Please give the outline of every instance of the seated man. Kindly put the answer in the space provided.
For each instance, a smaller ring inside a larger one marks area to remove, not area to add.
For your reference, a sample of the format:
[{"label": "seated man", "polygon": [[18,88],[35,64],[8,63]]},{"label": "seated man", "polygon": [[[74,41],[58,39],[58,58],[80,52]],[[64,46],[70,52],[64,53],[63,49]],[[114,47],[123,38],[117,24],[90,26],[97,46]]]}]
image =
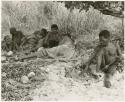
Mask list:
[{"label": "seated man", "polygon": [[[94,76],[98,76],[97,72],[98,73],[100,71],[104,72],[105,76],[104,84],[107,88],[111,87],[111,78],[114,74],[116,71],[116,67],[118,63],[121,59],[121,52],[118,44],[114,45],[110,40],[110,32],[106,30],[104,30],[99,33],[99,38],[100,42],[98,46],[96,47],[94,52],[89,61],[87,62],[85,70],[87,70],[89,67],[92,71],[92,73]],[[97,65],[96,66],[96,68],[95,70],[93,64]]]},{"label": "seated man", "polygon": [[51,27],[51,32],[48,32],[48,33],[46,37],[43,42],[43,47],[47,48],[51,48],[59,45],[60,38],[61,36],[59,32],[58,26],[56,24],[52,24]]},{"label": "seated man", "polygon": [[16,28],[12,27],[11,29],[10,27],[10,33],[12,36],[12,47],[13,51],[21,50],[20,49],[21,41],[24,36],[22,32],[21,31],[17,31]]},{"label": "seated man", "polygon": [[5,36],[3,41],[2,42],[2,50],[7,52],[12,51],[12,41],[9,35],[8,35],[6,36]]},{"label": "seated man", "polygon": [[53,58],[65,58],[63,59],[67,58],[65,59],[70,59],[76,55],[75,51],[74,47],[75,48],[73,45],[73,41],[72,40],[68,34],[64,34],[61,36],[61,40],[59,41],[59,45],[51,48],[44,48],[42,47],[38,49],[39,55],[40,57],[40,55],[43,56],[45,55],[46,56]]},{"label": "seated man", "polygon": [[47,33],[47,30],[46,29],[42,29],[41,31],[41,35],[44,35],[42,39],[40,39],[37,45],[34,49],[35,50],[36,50],[41,47],[47,48],[51,48],[55,47],[59,45],[59,43],[61,36],[60,38],[61,35],[59,33],[58,26],[55,24],[54,23],[51,27],[51,32]]}]

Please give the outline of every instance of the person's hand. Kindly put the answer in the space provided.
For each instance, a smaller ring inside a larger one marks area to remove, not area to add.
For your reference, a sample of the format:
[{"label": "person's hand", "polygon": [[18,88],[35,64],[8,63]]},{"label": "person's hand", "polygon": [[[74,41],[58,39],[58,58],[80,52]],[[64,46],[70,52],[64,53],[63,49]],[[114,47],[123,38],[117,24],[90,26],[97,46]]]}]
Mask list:
[{"label": "person's hand", "polygon": [[124,60],[124,56],[120,55],[121,56],[117,56],[116,59],[117,61],[121,61]]},{"label": "person's hand", "polygon": [[35,49],[31,49],[30,52],[35,52]]},{"label": "person's hand", "polygon": [[104,69],[108,69],[109,65],[106,65]]},{"label": "person's hand", "polygon": [[124,55],[121,55],[121,60],[124,60]]},{"label": "person's hand", "polygon": [[116,59],[118,59],[122,56],[116,56]]},{"label": "person's hand", "polygon": [[17,58],[16,56],[16,61],[23,61],[24,56],[18,56]]},{"label": "person's hand", "polygon": [[105,70],[106,72],[109,67],[109,65],[107,65],[102,69],[105,73]]}]

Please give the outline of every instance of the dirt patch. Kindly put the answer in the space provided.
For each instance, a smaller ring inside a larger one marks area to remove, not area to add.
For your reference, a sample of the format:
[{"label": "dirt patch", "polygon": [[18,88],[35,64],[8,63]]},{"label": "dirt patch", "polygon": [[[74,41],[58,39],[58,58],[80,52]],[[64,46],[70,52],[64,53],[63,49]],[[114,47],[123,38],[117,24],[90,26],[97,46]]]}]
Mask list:
[{"label": "dirt patch", "polygon": [[[84,101],[82,100],[91,101],[103,101],[101,100],[108,101],[123,101],[124,99],[124,91],[123,93],[124,85],[123,81],[124,79],[123,74],[119,73],[116,74],[114,78],[114,82],[113,86],[109,89],[105,88],[103,85],[103,80],[99,81],[92,79],[88,81],[83,80],[85,81],[84,82],[78,79],[78,80],[71,78],[69,78],[65,77],[64,72],[65,67],[69,66],[68,67],[70,68],[71,67],[71,63],[67,64],[63,63],[55,63],[54,65],[50,65],[45,67],[50,69],[49,72],[51,77],[48,77],[48,81],[47,79],[38,89],[32,91],[31,94],[33,96],[33,100],[40,100],[44,101],[48,100],[50,101],[55,100],[53,101],[58,100],[63,101],[61,100],[71,101],[75,101],[73,100],[80,101]],[[57,73],[61,72],[64,74],[59,74]],[[55,70],[56,69],[58,70]]]}]

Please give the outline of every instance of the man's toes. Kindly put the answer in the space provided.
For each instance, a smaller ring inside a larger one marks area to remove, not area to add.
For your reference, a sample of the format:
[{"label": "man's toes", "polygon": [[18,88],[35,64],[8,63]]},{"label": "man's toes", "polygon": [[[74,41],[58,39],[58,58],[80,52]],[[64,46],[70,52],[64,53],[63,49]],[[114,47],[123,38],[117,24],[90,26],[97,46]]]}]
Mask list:
[{"label": "man's toes", "polygon": [[105,81],[104,84],[106,88],[110,88],[111,86],[111,82],[109,81]]},{"label": "man's toes", "polygon": [[94,74],[92,75],[95,79],[99,79],[99,76]]}]

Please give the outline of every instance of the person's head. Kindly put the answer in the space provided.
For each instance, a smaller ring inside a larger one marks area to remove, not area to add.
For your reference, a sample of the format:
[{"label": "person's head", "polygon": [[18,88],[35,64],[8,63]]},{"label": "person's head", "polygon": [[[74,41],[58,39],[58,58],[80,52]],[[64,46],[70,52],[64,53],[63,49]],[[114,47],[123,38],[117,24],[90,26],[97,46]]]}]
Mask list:
[{"label": "person's head", "polygon": [[15,27],[11,27],[10,30],[10,34],[12,34],[12,35],[16,33],[16,28]]},{"label": "person's head", "polygon": [[47,34],[47,30],[44,28],[42,28],[41,31],[40,35],[44,38]]},{"label": "person's head", "polygon": [[110,39],[110,32],[107,30],[102,30],[99,34],[99,40],[101,45],[105,46],[109,43]]},{"label": "person's head", "polygon": [[11,39],[9,35],[8,35],[4,37],[4,41],[8,44],[12,43],[11,42]]},{"label": "person's head", "polygon": [[51,31],[57,31],[58,29],[58,28],[57,24],[52,24],[51,27]]}]

